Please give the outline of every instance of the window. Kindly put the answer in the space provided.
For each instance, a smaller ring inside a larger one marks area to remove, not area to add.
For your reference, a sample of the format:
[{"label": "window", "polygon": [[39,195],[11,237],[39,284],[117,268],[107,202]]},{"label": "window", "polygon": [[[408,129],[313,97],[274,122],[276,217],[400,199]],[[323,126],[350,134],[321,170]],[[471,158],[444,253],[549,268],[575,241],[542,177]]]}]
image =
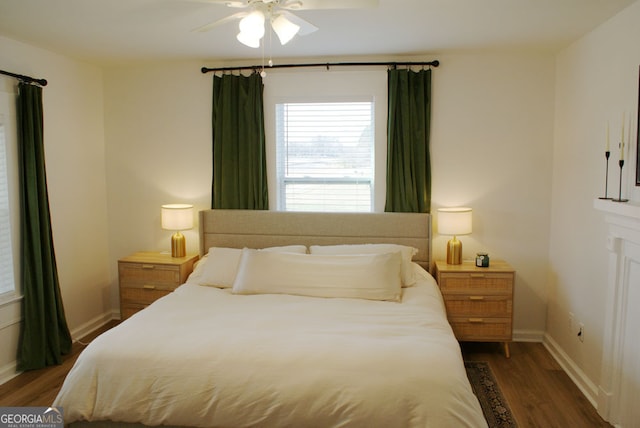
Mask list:
[{"label": "window", "polygon": [[289,211],[373,212],[374,154],[374,106],[372,101],[355,101],[351,102],[287,103],[276,104],[276,147],[278,190],[278,210]]},{"label": "window", "polygon": [[0,295],[15,291],[13,266],[12,237],[10,223],[9,188],[8,182],[7,153],[5,134],[5,128],[2,115],[0,115]]}]

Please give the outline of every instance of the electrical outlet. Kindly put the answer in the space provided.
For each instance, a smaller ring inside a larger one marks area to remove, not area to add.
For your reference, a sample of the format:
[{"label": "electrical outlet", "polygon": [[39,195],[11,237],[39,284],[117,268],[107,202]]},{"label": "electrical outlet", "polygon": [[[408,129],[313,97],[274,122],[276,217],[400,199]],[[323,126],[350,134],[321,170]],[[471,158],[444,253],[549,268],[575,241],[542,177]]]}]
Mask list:
[{"label": "electrical outlet", "polygon": [[583,323],[579,323],[579,330],[577,334],[577,336],[580,341],[580,342],[584,342],[584,325]]}]

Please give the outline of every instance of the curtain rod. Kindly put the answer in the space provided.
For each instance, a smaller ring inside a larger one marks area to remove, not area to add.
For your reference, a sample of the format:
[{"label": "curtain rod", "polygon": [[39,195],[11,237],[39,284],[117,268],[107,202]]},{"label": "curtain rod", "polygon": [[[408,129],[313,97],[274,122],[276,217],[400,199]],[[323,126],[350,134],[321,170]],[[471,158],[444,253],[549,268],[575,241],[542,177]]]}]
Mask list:
[{"label": "curtain rod", "polygon": [[247,66],[229,67],[213,68],[201,67],[201,73],[218,72],[248,70],[255,70],[283,68],[321,67],[326,67],[328,71],[329,67],[342,66],[390,66],[394,67],[401,66],[428,66],[439,67],[439,60],[433,60],[435,61],[423,62],[348,62],[326,63],[294,64],[278,64],[270,66],[263,66],[259,65]]},{"label": "curtain rod", "polygon": [[28,83],[36,83],[42,86],[46,86],[48,82],[47,81],[46,79],[39,79],[28,76],[17,74],[2,70],[0,70],[0,74],[12,77]]}]

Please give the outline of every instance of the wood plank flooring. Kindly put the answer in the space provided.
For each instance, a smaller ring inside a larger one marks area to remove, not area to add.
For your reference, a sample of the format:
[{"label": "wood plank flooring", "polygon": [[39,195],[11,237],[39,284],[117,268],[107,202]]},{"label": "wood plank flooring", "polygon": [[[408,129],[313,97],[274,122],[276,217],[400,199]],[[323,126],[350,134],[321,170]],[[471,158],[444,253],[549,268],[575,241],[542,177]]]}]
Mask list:
[{"label": "wood plank flooring", "polygon": [[541,343],[514,342],[510,345],[511,355],[510,359],[505,358],[502,346],[496,343],[462,343],[464,360],[487,361],[520,428],[612,427],[598,415],[596,410]]},{"label": "wood plank flooring", "polygon": [[[601,419],[593,407],[554,360],[541,343],[531,343],[517,342],[511,344],[511,358],[506,359],[499,344],[464,343],[462,347],[465,360],[487,361],[491,368],[520,428],[612,427]],[[47,406],[52,403],[59,390],[66,375],[85,346],[75,343],[70,354],[65,357],[62,365],[24,373],[0,386],[0,406]],[[113,322],[91,335],[81,340],[87,342],[117,323]]]}]

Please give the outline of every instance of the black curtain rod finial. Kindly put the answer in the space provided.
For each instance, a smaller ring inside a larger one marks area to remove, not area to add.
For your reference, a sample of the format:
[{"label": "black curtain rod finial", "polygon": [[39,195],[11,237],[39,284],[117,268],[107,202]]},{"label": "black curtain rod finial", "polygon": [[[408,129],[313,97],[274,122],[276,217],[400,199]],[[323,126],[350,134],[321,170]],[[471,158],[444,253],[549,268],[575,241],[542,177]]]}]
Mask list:
[{"label": "black curtain rod finial", "polygon": [[48,83],[46,79],[39,79],[28,76],[18,74],[9,72],[8,71],[0,70],[0,74],[12,77],[24,82],[29,83],[35,83],[39,85],[44,87]]}]

